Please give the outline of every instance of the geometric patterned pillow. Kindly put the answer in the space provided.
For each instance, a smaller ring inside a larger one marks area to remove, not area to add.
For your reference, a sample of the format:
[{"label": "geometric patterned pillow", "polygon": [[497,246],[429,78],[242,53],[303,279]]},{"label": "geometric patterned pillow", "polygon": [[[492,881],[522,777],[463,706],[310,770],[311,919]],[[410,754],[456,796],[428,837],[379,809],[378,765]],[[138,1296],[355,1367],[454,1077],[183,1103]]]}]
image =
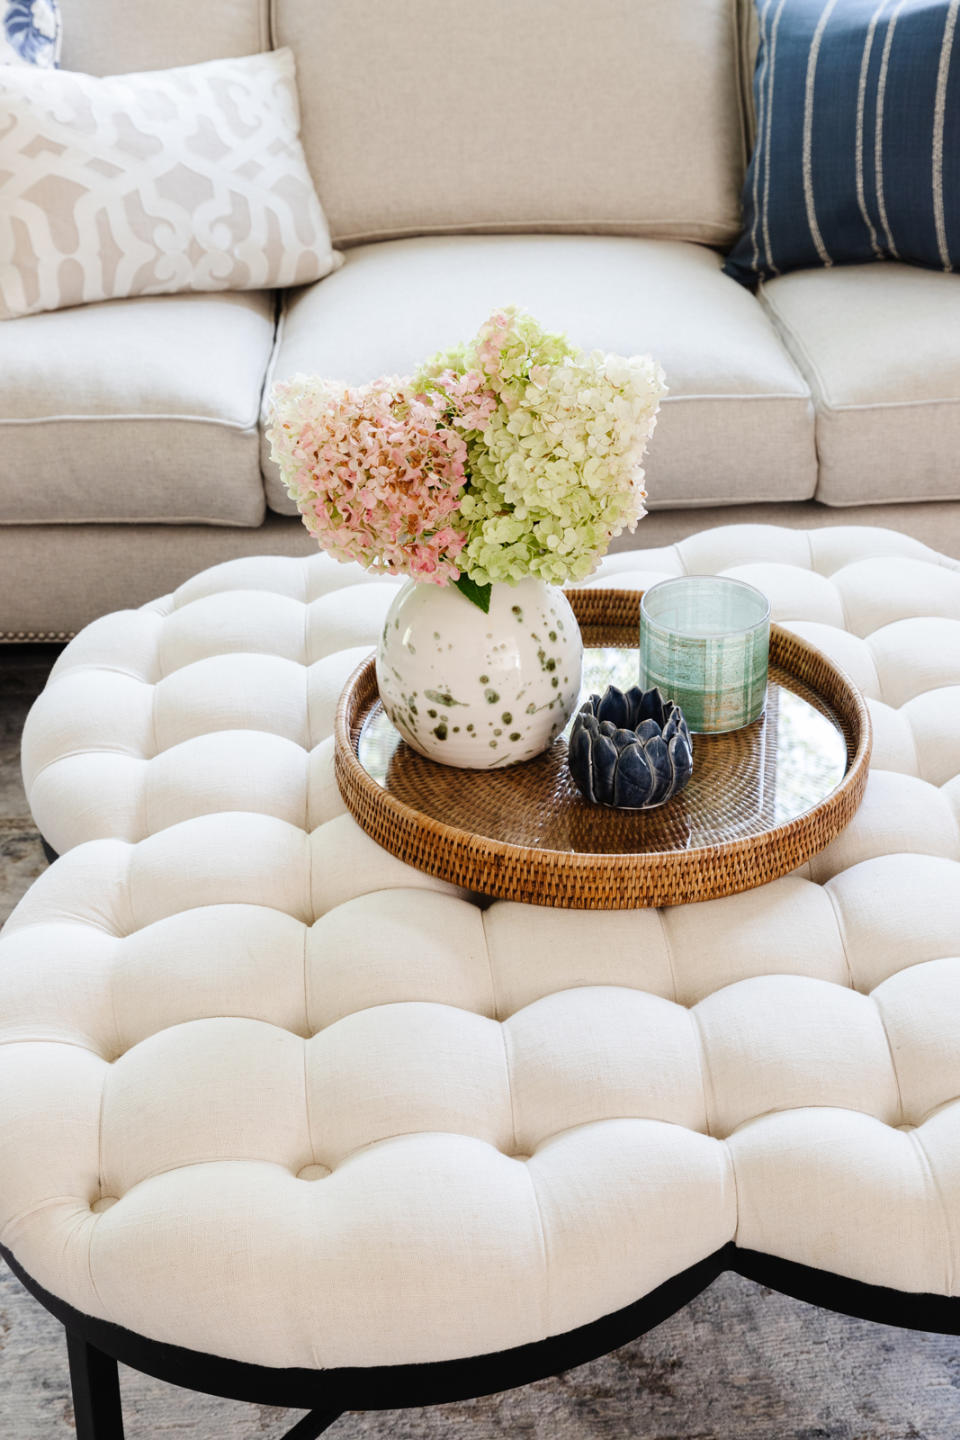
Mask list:
[{"label": "geometric patterned pillow", "polygon": [[299,140],[299,114],[293,53],[282,50],[160,71],[105,77],[16,66],[0,67],[0,319],[113,298],[145,294],[298,286],[328,275],[339,263]]},{"label": "geometric patterned pillow", "polygon": [[56,0],[0,0],[0,64],[28,64],[43,68],[53,68],[59,63],[60,43],[60,17]]},{"label": "geometric patterned pillow", "polygon": [[760,40],[754,83],[758,134],[743,193],[743,232],[727,259],[726,272],[747,285],[796,268],[893,259],[946,271],[960,268],[960,0],[757,0]]}]

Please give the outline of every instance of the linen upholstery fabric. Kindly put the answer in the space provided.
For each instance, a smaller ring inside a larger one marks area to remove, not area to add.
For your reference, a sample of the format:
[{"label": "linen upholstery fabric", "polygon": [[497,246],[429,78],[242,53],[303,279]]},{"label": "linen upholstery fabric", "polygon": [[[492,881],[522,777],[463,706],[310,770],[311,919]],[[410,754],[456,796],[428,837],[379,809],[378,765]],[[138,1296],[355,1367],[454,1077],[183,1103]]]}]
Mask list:
[{"label": "linen upholstery fabric", "polygon": [[16,319],[0,326],[0,523],[7,525],[72,522],[152,521],[258,526],[264,515],[257,421],[264,374],[270,359],[274,330],[272,296],[259,292],[136,298]]},{"label": "linen upholstery fabric", "polygon": [[960,144],[960,38],[957,34],[958,0],[758,0],[760,45],[755,74],[756,140],[743,192],[744,231],[728,259],[727,272],[746,284],[799,267],[893,259],[950,271],[960,259],[960,177],[953,159]]},{"label": "linen upholstery fabric", "polygon": [[0,140],[0,319],[112,298],[190,290],[255,289],[303,284],[326,275],[336,264],[324,216],[300,146],[294,61],[290,51],[282,51],[160,71],[104,78],[12,67],[0,71],[0,113],[6,115]]},{"label": "linen upholstery fabric", "polygon": [[269,19],[269,0],[217,0],[216,4],[197,5],[194,0],[163,0],[163,4],[133,3],[129,0],[69,0],[70,23],[65,27],[61,63],[67,69],[98,75],[167,68],[266,51],[272,47]]},{"label": "linen upholstery fabric", "polygon": [[752,154],[756,139],[756,112],[754,100],[754,81],[759,40],[759,21],[755,0],[737,0],[737,20],[740,43],[740,96],[743,113],[748,152]]},{"label": "linen upholstery fabric", "polygon": [[737,39],[732,0],[596,0],[587,7],[575,0],[489,0],[481,6],[435,0],[409,0],[402,6],[367,0],[274,0],[274,42],[292,47],[298,59],[305,148],[337,242],[346,244],[418,233],[477,230],[556,230],[625,233],[727,245],[736,235],[745,155],[737,79]]},{"label": "linen upholstery fabric", "polygon": [[43,68],[56,67],[59,58],[61,38],[61,20],[57,0],[0,0],[0,64],[34,65]]},{"label": "linen upholstery fabric", "polygon": [[[651,353],[664,367],[669,388],[645,462],[650,504],[681,506],[809,498],[817,481],[810,394],[759,305],[721,273],[721,258],[704,247],[669,241],[597,236],[423,237],[360,247],[348,252],[341,272],[288,300],[274,366],[265,389],[265,414],[272,382],[302,371],[358,383],[382,374],[407,373],[432,353],[469,338],[497,305],[522,302],[548,329],[565,330],[576,345],[624,354]],[[263,439],[263,466],[268,504],[282,513],[295,512]]]},{"label": "linen upholstery fabric", "polygon": [[373,644],[396,586],[324,558],[240,560],[201,574],[161,601],[97,621],[63,653],[27,724],[23,764],[33,812],[53,845],[67,851],[19,904],[0,943],[0,1241],[40,1283],[79,1309],[163,1341],[275,1367],[424,1362],[498,1350],[561,1332],[621,1307],[728,1242],[908,1292],[959,1293],[960,1238],[948,1218],[960,1202],[960,572],[897,532],[843,527],[806,534],[767,527],[731,527],[604,563],[598,583],[621,587],[697,570],[737,575],[766,589],[777,617],[842,663],[868,696],[877,742],[865,803],[847,831],[799,872],[737,897],[659,911],[568,913],[500,902],[485,907],[380,851],[343,811],[332,773],[331,718],[342,681]]},{"label": "linen upholstery fabric", "polygon": [[[201,568],[246,555],[313,555],[317,547],[298,518],[268,514],[260,528],[201,525],[0,525],[0,642],[66,641],[83,626],[113,609],[138,605],[184,581]],[[888,508],[881,505],[834,509],[811,501],[650,512],[633,536],[626,532],[612,546],[617,553],[672,544],[704,526],[741,524],[786,525],[806,530],[820,526],[883,525],[891,516]],[[953,562],[960,571],[960,508],[951,502],[901,504],[896,511],[897,529],[958,558]],[[39,588],[35,578],[42,572],[44,584]]]},{"label": "linen upholstery fabric", "polygon": [[764,283],[761,297],[815,396],[819,474],[816,497],[830,505],[960,498],[960,284],[956,277],[897,263],[798,272]]}]

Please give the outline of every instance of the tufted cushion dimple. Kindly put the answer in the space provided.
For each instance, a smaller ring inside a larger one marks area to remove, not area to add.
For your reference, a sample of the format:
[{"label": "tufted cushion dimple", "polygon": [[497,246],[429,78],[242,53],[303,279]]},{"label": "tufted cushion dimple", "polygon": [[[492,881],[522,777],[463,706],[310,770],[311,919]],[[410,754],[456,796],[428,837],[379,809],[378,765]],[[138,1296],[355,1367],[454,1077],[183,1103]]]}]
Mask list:
[{"label": "tufted cushion dimple", "polygon": [[[397,584],[317,555],[302,560],[267,557],[228,562],[194,577],[173,594],[139,611],[119,612],[92,623],[63,652],[27,723],[23,746],[24,777],[33,813],[46,838],[60,853],[85,839],[117,836],[133,841],[195,814],[233,808],[270,813],[311,829],[344,809],[332,777],[331,735],[337,699],[348,676],[375,642]],[[960,647],[960,568],[898,532],[853,527],[803,532],[764,526],[729,526],[695,535],[668,548],[609,556],[588,584],[639,589],[674,574],[712,572],[737,575],[770,593],[775,617],[830,654],[874,702],[877,753],[890,755],[893,769],[927,778],[907,739],[924,733],[927,708],[945,726],[943,690],[960,682],[953,657]]]},{"label": "tufted cushion dimple", "polygon": [[796,532],[730,526],[655,552],[610,557],[599,582],[640,587],[668,574],[714,569],[754,579],[773,596],[777,617],[835,657],[866,691],[876,727],[875,764],[858,818],[804,869],[737,896],[658,911],[567,912],[502,902],[486,906],[381,851],[346,814],[332,777],[332,709],[344,678],[373,643],[394,587],[326,559],[239,561],[204,574],[151,607],[98,620],[64,651],[26,726],[23,767],[37,823],[63,855],[22,899],[0,938],[0,1241],[37,1282],[83,1312],[191,1349],[281,1368],[397,1364],[484,1354],[558,1334],[617,1310],[729,1243],[902,1291],[960,1294],[960,953],[960,569],[912,541],[888,531]]}]

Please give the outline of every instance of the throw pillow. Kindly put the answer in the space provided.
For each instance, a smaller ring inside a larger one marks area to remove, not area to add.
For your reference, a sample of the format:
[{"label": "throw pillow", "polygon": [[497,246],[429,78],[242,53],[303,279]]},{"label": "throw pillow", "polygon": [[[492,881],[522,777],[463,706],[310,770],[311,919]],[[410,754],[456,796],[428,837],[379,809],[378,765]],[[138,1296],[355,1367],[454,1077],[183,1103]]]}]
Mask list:
[{"label": "throw pillow", "polygon": [[58,64],[60,47],[60,17],[56,0],[0,0],[0,64],[31,65],[51,69]]},{"label": "throw pillow", "polygon": [[948,271],[960,264],[960,0],[758,0],[760,42],[755,75],[757,138],[743,194],[744,230],[726,263],[726,272],[747,285],[794,268],[893,259]]},{"label": "throw pillow", "polygon": [[300,285],[326,275],[339,264],[299,140],[299,114],[292,52],[285,50],[161,71],[99,78],[83,74],[12,66],[0,69],[0,319],[111,298],[192,290],[255,289]]}]

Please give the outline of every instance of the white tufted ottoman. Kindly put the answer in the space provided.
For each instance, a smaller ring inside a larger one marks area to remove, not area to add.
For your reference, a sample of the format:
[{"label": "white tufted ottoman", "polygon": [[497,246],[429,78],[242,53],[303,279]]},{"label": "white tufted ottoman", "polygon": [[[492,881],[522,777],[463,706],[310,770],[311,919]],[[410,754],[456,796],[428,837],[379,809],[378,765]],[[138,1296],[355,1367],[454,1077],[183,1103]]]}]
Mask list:
[{"label": "white tufted ottoman", "polygon": [[851,827],[800,872],[736,897],[663,911],[563,912],[469,898],[387,856],[346,815],[333,779],[330,731],[340,686],[373,643],[394,588],[325,560],[241,560],[202,574],[157,604],[95,622],[62,655],[25,728],[24,773],[37,824],[61,857],[21,902],[0,938],[0,1250],[69,1331],[80,1440],[113,1440],[122,1434],[114,1358],[185,1385],[261,1402],[322,1407],[292,1434],[316,1436],[341,1411],[449,1399],[519,1384],[606,1351],[670,1314],[726,1267],[830,1306],[907,1325],[960,1332],[960,567],[893,531],[732,527],[605,562],[599,583],[643,586],[686,569],[739,574],[770,593],[776,617],[832,655],[868,694],[876,733],[867,798]]}]

